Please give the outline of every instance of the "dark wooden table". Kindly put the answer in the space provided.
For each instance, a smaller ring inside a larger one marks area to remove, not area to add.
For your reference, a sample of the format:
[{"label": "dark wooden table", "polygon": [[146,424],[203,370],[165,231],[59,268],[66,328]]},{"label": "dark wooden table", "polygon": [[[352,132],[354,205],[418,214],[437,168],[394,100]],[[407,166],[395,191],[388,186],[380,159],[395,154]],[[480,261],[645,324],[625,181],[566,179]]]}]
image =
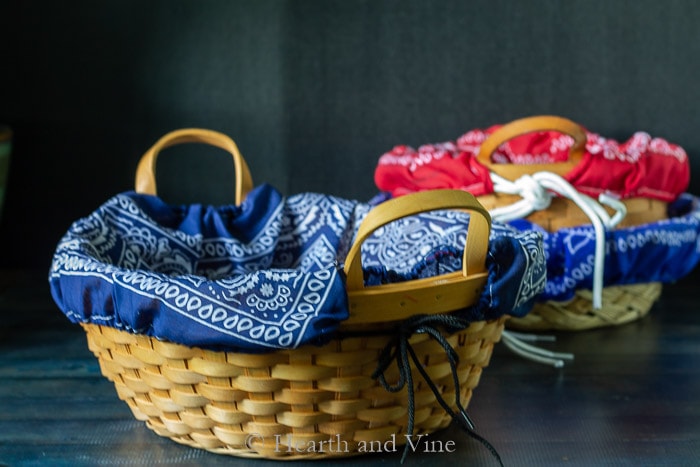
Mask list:
[{"label": "dark wooden table", "polygon": [[[555,350],[573,352],[577,359],[560,371],[521,359],[499,344],[468,409],[480,433],[495,445],[507,466],[700,465],[700,274],[695,274],[667,287],[647,318],[621,327],[557,335],[557,342],[548,346]],[[238,459],[189,448],[159,437],[133,418],[127,406],[117,398],[113,385],[101,376],[96,360],[88,350],[82,328],[69,323],[50,300],[45,272],[3,272],[0,297],[0,465],[16,466],[177,465],[221,465],[280,466],[279,462]],[[431,436],[433,440],[454,441],[455,453],[413,453],[404,465],[497,465],[486,450],[454,427]],[[399,465],[400,452],[328,462],[322,464],[349,465]],[[317,462],[298,462],[293,465],[321,465]]]}]

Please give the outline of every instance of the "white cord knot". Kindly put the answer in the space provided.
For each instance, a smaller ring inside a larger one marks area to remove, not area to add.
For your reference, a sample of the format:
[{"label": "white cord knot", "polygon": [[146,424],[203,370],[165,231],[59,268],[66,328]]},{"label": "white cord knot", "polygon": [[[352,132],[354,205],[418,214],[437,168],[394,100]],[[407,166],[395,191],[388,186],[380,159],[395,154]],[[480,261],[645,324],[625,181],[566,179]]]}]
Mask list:
[{"label": "white cord knot", "polygon": [[[589,218],[594,229],[596,238],[593,280],[593,308],[598,309],[602,307],[602,300],[603,278],[605,255],[605,230],[614,228],[626,215],[626,208],[623,203],[611,196],[603,194],[599,198],[598,202],[592,198],[577,191],[570,183],[560,176],[550,172],[540,172],[530,175],[525,175],[512,182],[494,173],[490,174],[494,187],[494,191],[499,193],[520,195],[523,199],[511,205],[495,208],[490,211],[492,219],[499,222],[505,222],[526,217],[536,210],[546,209],[550,204],[554,192],[573,201]],[[615,215],[611,218],[601,204],[611,207],[616,211]]]},{"label": "white cord knot", "polygon": [[550,206],[552,198],[552,194],[534,178],[529,175],[523,175],[514,182],[515,185],[518,189],[518,193],[523,199],[529,203],[533,210],[541,210],[546,209]]}]

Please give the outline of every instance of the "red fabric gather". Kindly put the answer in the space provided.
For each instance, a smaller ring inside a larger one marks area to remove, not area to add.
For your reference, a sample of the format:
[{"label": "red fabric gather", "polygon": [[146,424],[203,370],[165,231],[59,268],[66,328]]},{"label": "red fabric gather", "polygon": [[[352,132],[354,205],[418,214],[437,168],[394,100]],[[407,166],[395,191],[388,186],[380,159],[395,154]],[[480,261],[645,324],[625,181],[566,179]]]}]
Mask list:
[{"label": "red fabric gather", "polygon": [[[687,189],[690,177],[690,168],[687,154],[681,146],[639,131],[623,143],[586,131],[587,141],[583,158],[564,178],[582,193],[595,197],[602,193],[614,194],[621,198],[643,197],[671,202]],[[496,125],[484,130],[472,130],[461,136],[457,141],[423,145],[417,149],[404,145],[397,146],[380,157],[375,172],[375,184],[381,190],[398,196],[417,191],[448,188],[465,190],[477,196],[492,193],[493,188],[488,169],[476,159],[484,140],[501,126]],[[495,163],[528,164],[566,162],[573,137],[554,131],[542,131],[516,137],[503,144],[492,154],[491,161]]]}]

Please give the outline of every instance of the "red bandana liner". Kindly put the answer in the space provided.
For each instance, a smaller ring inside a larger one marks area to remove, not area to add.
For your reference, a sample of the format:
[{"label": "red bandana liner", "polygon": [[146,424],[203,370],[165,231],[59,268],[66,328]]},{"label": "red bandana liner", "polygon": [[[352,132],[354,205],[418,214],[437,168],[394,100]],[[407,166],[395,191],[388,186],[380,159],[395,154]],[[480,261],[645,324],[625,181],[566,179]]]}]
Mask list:
[{"label": "red bandana liner", "polygon": [[[667,202],[673,201],[688,188],[690,174],[688,158],[682,147],[640,131],[622,143],[585,130],[587,139],[582,160],[563,177],[583,194],[596,197],[602,193],[612,194],[622,199],[641,197]],[[475,129],[461,136],[454,142],[423,145],[417,149],[404,145],[397,146],[380,157],[375,173],[375,183],[380,190],[390,192],[394,197],[417,191],[446,188],[462,189],[478,196],[493,193],[494,189],[489,173],[489,169],[477,160],[481,144],[503,125],[495,125],[485,130]],[[548,164],[566,161],[574,140],[571,136],[554,131],[542,131],[518,136],[499,146],[492,156],[493,163],[528,164]]]}]

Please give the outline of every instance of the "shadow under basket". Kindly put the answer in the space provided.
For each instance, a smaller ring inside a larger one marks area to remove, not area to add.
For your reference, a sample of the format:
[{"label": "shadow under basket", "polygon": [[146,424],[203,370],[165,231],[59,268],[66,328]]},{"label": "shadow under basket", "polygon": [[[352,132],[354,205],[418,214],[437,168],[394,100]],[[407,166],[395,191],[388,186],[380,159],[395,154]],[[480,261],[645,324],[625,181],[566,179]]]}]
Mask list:
[{"label": "shadow under basket", "polygon": [[[370,443],[394,441],[396,446],[405,445],[408,423],[407,390],[390,393],[372,376],[382,351],[392,338],[391,334],[338,338],[322,346],[307,345],[297,349],[257,354],[212,351],[165,342],[149,337],[94,324],[83,324],[90,349],[98,358],[103,375],[115,384],[118,396],[128,404],[135,417],[159,435],[183,444],[217,453],[243,457],[287,460],[352,456],[365,453]],[[457,371],[462,405],[466,408],[504,328],[506,317],[492,321],[473,322],[466,329],[445,336],[459,356]],[[444,349],[426,334],[414,334],[409,341],[425,370],[446,402],[454,409],[455,395],[451,368]],[[434,432],[450,425],[451,417],[440,405],[435,395],[411,363],[415,392],[414,435]],[[398,369],[393,364],[385,373],[388,383],[398,381]],[[317,450],[325,445],[325,452],[312,452],[310,447]]]}]

